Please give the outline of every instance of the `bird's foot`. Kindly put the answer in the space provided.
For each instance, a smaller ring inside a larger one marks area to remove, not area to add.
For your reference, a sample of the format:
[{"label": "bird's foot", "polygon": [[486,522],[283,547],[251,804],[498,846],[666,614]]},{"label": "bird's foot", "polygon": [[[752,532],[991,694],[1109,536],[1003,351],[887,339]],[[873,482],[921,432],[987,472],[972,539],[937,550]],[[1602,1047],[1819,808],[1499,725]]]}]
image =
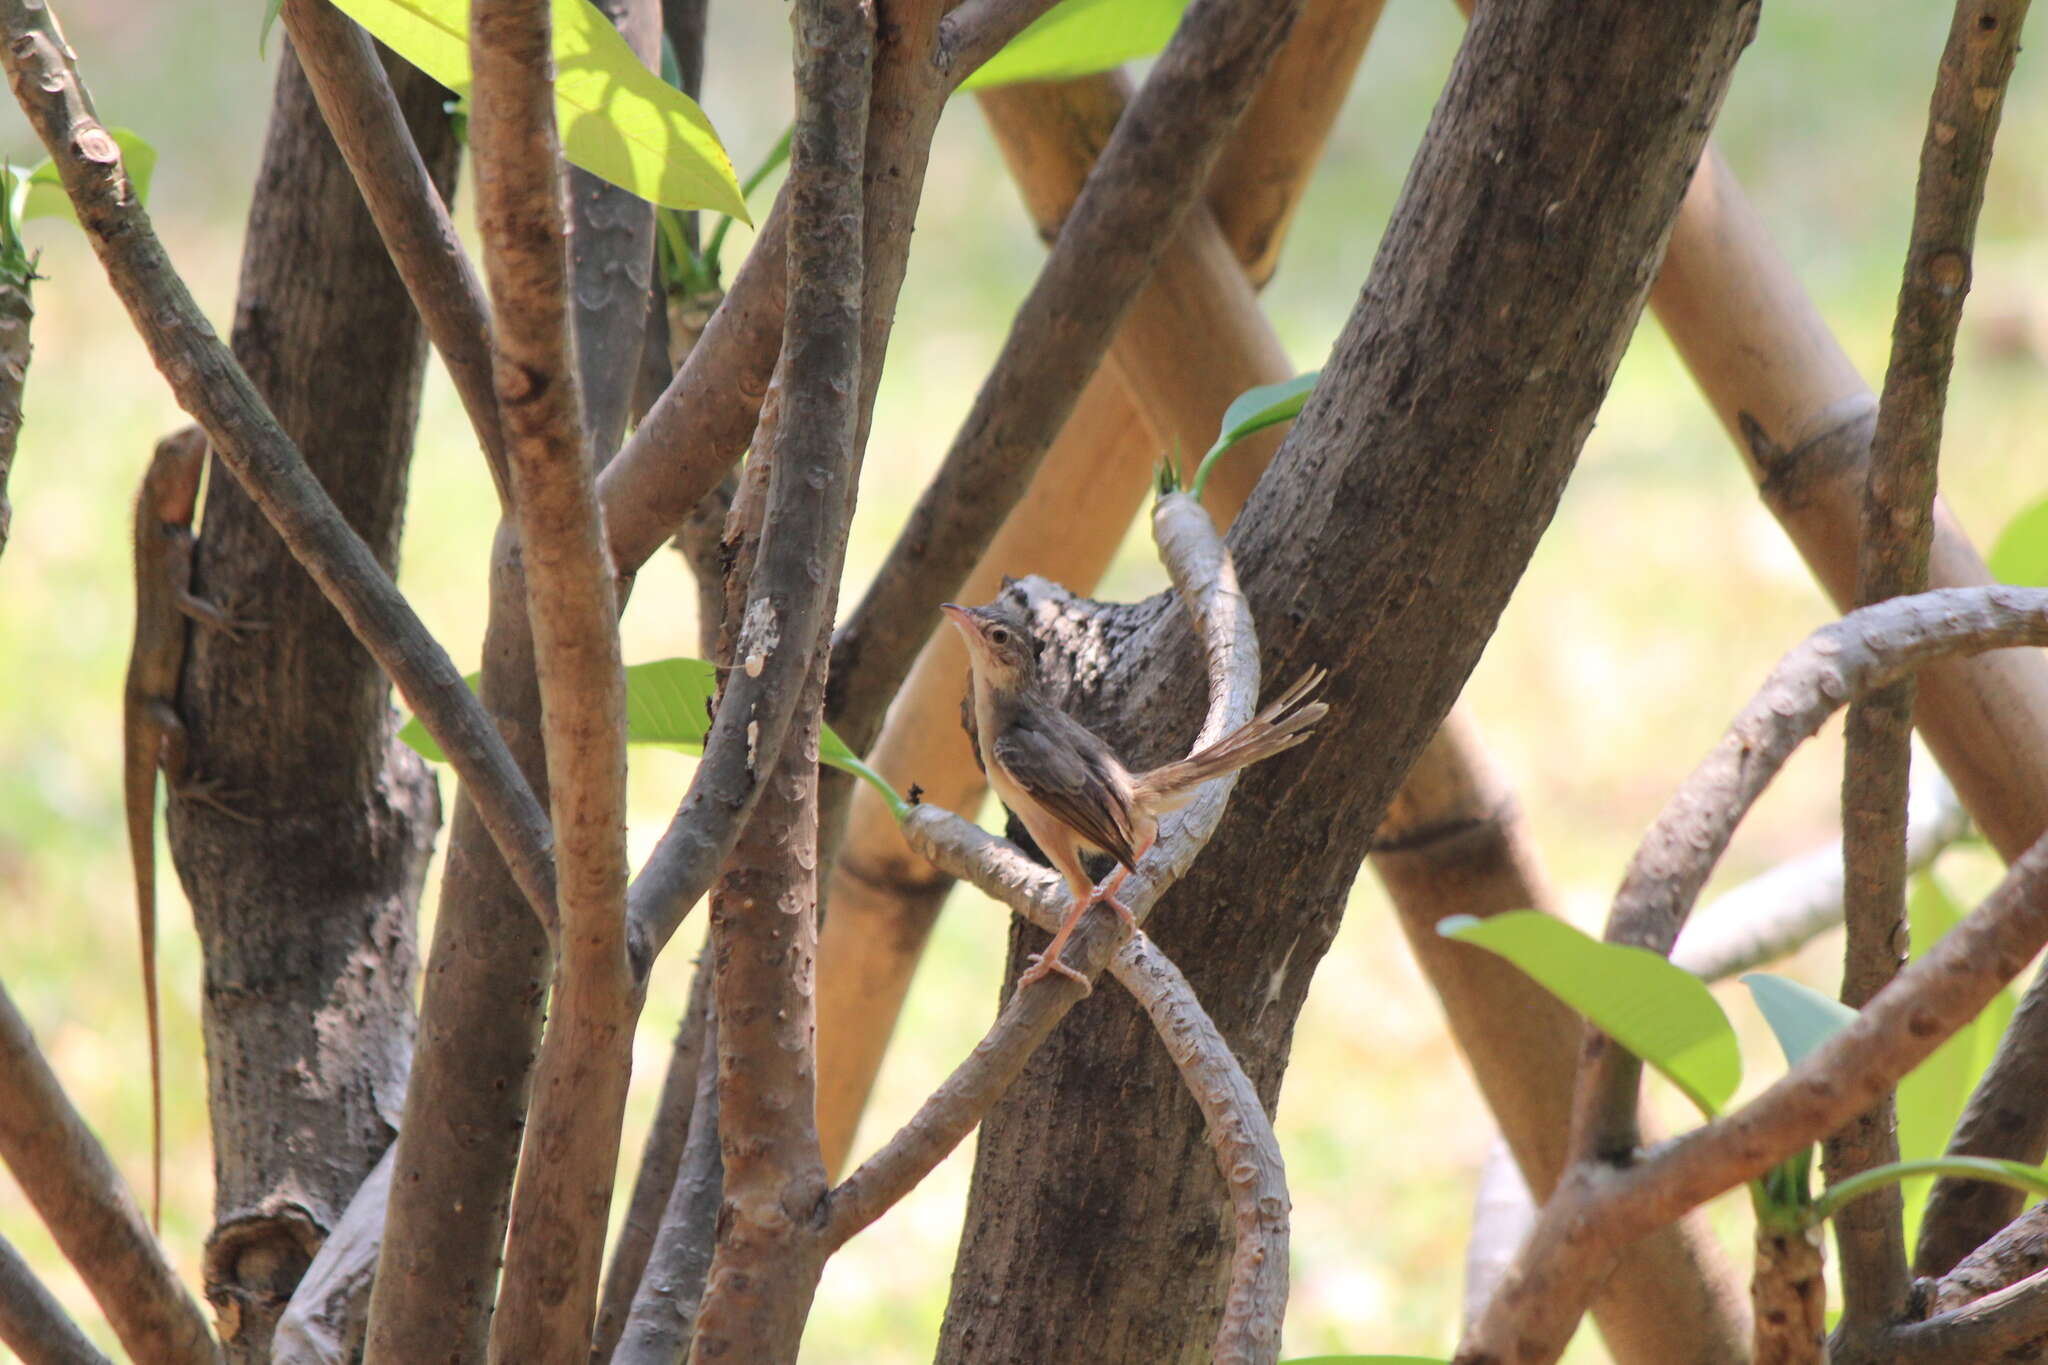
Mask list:
[{"label": "bird's foot", "polygon": [[1085,994],[1092,994],[1092,984],[1084,974],[1068,965],[1053,951],[1032,955],[1030,959],[1031,965],[1020,976],[1018,982],[1019,990],[1056,973],[1066,977],[1081,985]]}]

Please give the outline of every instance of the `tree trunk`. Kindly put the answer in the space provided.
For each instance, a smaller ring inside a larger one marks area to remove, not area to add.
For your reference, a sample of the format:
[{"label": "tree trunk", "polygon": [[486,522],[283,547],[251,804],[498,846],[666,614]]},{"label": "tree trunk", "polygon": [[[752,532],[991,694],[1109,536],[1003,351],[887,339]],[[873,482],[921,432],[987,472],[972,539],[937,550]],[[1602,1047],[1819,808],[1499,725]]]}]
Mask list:
[{"label": "tree trunk", "polygon": [[[1326,664],[1333,717],[1310,743],[1245,775],[1221,831],[1157,916],[1160,943],[1185,971],[1271,1108],[1310,975],[1335,932],[1360,862],[1402,776],[1449,710],[1548,521],[1641,309],[1679,201],[1756,13],[1755,3],[1707,0],[1652,7],[1606,2],[1484,7],[1467,37],[1358,305],[1311,401],[1231,535],[1271,687]],[[1228,1244],[1222,1183],[1206,1157],[1199,1118],[1142,1015],[1115,992],[1099,991],[1047,1045],[985,1123],[939,1359],[949,1361],[1202,1360],[1218,1321]],[[1201,672],[1180,613],[1162,597],[1097,620],[1120,664],[1074,704],[1130,758],[1153,763],[1181,750],[1193,728]],[[1013,934],[1012,972],[1041,936]]]},{"label": "tree trunk", "polygon": [[[240,603],[269,627],[237,643],[196,631],[183,706],[206,771],[239,792],[245,823],[192,804],[173,802],[173,851],[194,906],[206,961],[204,1020],[216,1162],[216,1226],[207,1246],[206,1280],[231,1360],[266,1360],[275,1319],[317,1247],[392,1138],[403,1099],[414,1031],[417,902],[440,813],[436,787],[417,757],[397,742],[387,682],[235,482],[215,472],[205,512],[200,575],[208,592]],[[387,567],[394,567],[426,349],[423,332],[290,50],[284,54],[250,220],[233,336],[234,352],[350,521]],[[447,193],[458,157],[438,85],[394,59],[393,80],[435,180]]]}]

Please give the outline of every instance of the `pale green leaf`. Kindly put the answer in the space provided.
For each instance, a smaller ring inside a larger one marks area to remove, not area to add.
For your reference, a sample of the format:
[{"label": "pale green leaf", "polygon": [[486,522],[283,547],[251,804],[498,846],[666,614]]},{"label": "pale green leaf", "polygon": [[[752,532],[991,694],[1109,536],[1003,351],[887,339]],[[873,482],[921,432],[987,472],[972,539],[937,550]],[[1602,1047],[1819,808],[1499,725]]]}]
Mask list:
[{"label": "pale green leaf", "polygon": [[1124,62],[1158,53],[1171,37],[1189,0],[1063,0],[1023,31],[964,83],[962,89],[984,89],[1012,83],[1068,79],[1116,67]]},{"label": "pale green leaf", "polygon": [[1252,388],[1233,401],[1223,415],[1218,438],[1202,459],[1191,492],[1198,499],[1202,496],[1211,470],[1219,458],[1246,437],[1299,415],[1320,376],[1320,371],[1309,371],[1290,380]]},{"label": "pale green leaf", "polygon": [[[556,114],[565,158],[574,164],[661,206],[680,209],[712,209],[751,222],[729,157],[699,105],[639,62],[620,34],[588,0],[553,0]],[[468,95],[471,77],[468,43],[469,0],[335,0],[338,6],[384,43],[458,95]]]},{"label": "pale green leaf", "polygon": [[[17,191],[16,220],[21,223],[38,218],[55,218],[76,222],[75,213],[62,183],[60,172],[54,162],[46,158],[29,171]],[[133,130],[123,127],[107,128],[119,148],[123,167],[138,202],[146,203],[157,155],[153,145]]]},{"label": "pale green leaf", "polygon": [[2031,587],[2048,586],[2048,499],[2043,499],[2022,510],[2011,519],[2000,534],[1988,560],[1992,578],[1999,582]]},{"label": "pale green leaf", "polygon": [[[710,706],[717,693],[717,669],[712,663],[697,659],[677,658],[627,666],[626,673],[628,744],[664,747],[699,755],[710,728]],[[883,795],[900,820],[908,809],[883,779],[827,726],[822,729],[819,746],[820,761],[866,780]],[[401,728],[398,737],[430,761],[445,762],[446,756],[416,716]],[[479,677],[473,673],[464,679],[474,691]]]},{"label": "pale green leaf", "polygon": [[259,33],[259,57],[266,55],[268,37],[281,12],[283,0],[266,0],[264,16]]},{"label": "pale green leaf", "polygon": [[1764,973],[1749,973],[1740,979],[1747,986],[1778,1040],[1789,1065],[1796,1065],[1818,1046],[1855,1019],[1857,1012],[1838,1001],[1788,978]]},{"label": "pale green leaf", "polygon": [[1524,909],[1481,919],[1466,915],[1449,917],[1438,924],[1439,934],[1486,949],[1507,959],[1630,1052],[1665,1075],[1711,1118],[1724,1106],[1740,1084],[1741,1064],[1736,1036],[1726,1016],[1704,984],[1663,957],[1642,948],[1604,943],[1551,916]]}]

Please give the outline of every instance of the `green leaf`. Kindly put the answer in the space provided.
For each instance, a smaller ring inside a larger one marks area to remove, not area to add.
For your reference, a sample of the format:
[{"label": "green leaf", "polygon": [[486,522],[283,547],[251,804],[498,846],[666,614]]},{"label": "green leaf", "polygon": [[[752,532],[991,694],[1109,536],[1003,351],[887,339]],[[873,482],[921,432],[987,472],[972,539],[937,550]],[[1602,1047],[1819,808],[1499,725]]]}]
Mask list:
[{"label": "green leaf", "polygon": [[[54,218],[77,222],[75,213],[62,183],[60,172],[52,160],[46,158],[29,171],[16,191],[15,219],[20,223],[39,218]],[[122,126],[107,129],[119,148],[123,167],[138,202],[146,203],[157,155],[153,146],[138,133]]]},{"label": "green leaf", "polygon": [[[716,209],[751,223],[730,160],[700,106],[641,64],[613,25],[586,0],[552,0],[556,113],[566,160],[663,207]],[[336,0],[337,6],[399,54],[459,95],[469,94],[468,0]]]},{"label": "green leaf", "polygon": [[1633,1054],[1663,1073],[1712,1118],[1740,1085],[1741,1063],[1736,1037],[1728,1019],[1705,985],[1661,956],[1639,947],[1604,943],[1551,916],[1523,909],[1482,919],[1467,915],[1452,916],[1437,924],[1442,935],[1489,950],[1507,959]]},{"label": "green leaf", "polygon": [[1832,998],[1790,979],[1766,973],[1749,973],[1740,979],[1750,989],[1758,1006],[1777,1037],[1789,1065],[1796,1065],[1816,1048],[1856,1018],[1856,1011]]},{"label": "green leaf", "polygon": [[[710,706],[717,693],[717,668],[707,661],[687,658],[673,658],[626,667],[628,744],[670,748],[699,755],[710,728]],[[865,779],[881,793],[900,822],[909,809],[884,780],[827,726],[820,733],[819,761]],[[445,755],[417,717],[412,717],[400,728],[399,737],[429,761],[446,762]],[[479,674],[470,674],[464,679],[474,691],[478,684]]]},{"label": "green leaf", "polygon": [[1988,562],[1992,578],[1999,582],[2032,587],[2048,586],[2048,497],[2020,511],[2009,521],[1999,536]]},{"label": "green leaf", "polygon": [[[1982,1012],[1947,1040],[1900,1082],[1896,1097],[1900,1157],[1908,1162],[1941,1156],[1969,1097],[1991,1060],[2017,1006],[2017,997],[2009,986],[2000,990]],[[1950,896],[1931,869],[1913,876],[1907,902],[1912,960],[1920,958],[1962,919],[1965,912]],[[1932,1177],[1917,1177],[1903,1185],[1908,1239],[1915,1239]]]},{"label": "green leaf", "polygon": [[283,0],[266,0],[265,12],[259,33],[259,58],[266,55],[268,38],[281,12]]},{"label": "green leaf", "polygon": [[1171,37],[1189,0],[1064,0],[1024,30],[964,83],[962,89],[984,89],[1011,83],[1067,79],[1113,68],[1124,62],[1158,53]]},{"label": "green leaf", "polygon": [[1211,470],[1218,459],[1236,444],[1254,433],[1298,416],[1320,377],[1320,370],[1307,372],[1288,381],[1251,388],[1233,401],[1224,413],[1218,438],[1202,459],[1191,492],[1198,499],[1202,496]]}]

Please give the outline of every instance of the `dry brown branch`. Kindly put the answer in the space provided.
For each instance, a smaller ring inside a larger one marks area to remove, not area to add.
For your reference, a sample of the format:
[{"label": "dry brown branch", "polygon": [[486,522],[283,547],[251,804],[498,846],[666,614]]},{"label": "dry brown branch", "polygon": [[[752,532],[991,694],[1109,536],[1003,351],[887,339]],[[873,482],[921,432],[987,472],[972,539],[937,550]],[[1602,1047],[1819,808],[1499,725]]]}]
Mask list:
[{"label": "dry brown branch", "polygon": [[[1994,587],[1932,592],[1859,610],[1818,631],[1781,661],[1711,752],[1670,799],[1633,857],[1609,917],[1606,939],[1668,955],[1688,912],[1737,824],[1792,751],[1840,706],[1909,673],[1930,660],[2027,642],[2040,624],[2030,616],[2045,599],[2038,592]],[[1636,1147],[1635,1112],[1640,1063],[1596,1032],[1590,1034],[1575,1101],[1574,1157],[1592,1161],[1624,1159]]]},{"label": "dry brown branch", "polygon": [[[988,1035],[887,1144],[831,1192],[825,1230],[826,1241],[835,1248],[876,1219],[918,1182],[975,1127],[988,1107],[1015,1078],[1030,1055],[1086,991],[1084,985],[1058,978],[1012,996]],[[1212,741],[1252,716],[1258,688],[1256,638],[1228,557],[1205,511],[1183,494],[1162,497],[1153,513],[1155,541],[1204,644],[1209,682],[1209,709],[1193,748]],[[1191,805],[1163,825],[1157,845],[1125,883],[1124,901],[1141,925],[1162,893],[1183,873],[1214,831],[1236,780],[1234,775],[1209,784]],[[1103,969],[1123,928],[1109,915],[1084,920],[1063,960],[1091,978]],[[905,834],[916,846],[919,822],[941,817],[934,807],[919,807],[910,815]]]},{"label": "dry brown branch", "polygon": [[[2006,84],[2013,66],[2027,4],[1960,0],[1936,81],[1923,147],[1912,232],[1866,479],[1856,598],[1862,606],[1927,587],[1940,438],[1957,331],[1969,282],[1971,252]],[[1897,973],[1905,951],[1905,824],[1914,683],[1906,677],[1851,706],[1847,720],[1843,797],[1846,941],[1842,1000],[1858,1008]],[[1835,1221],[1844,1290],[1843,1332],[1851,1337],[1904,1316],[1909,1290],[1900,1189],[1891,1185],[1843,1209]],[[1830,1184],[1899,1159],[1894,1104],[1888,1096],[1823,1146],[1823,1168]]]},{"label": "dry brown branch", "polygon": [[336,508],[210,326],[164,252],[122,169],[118,148],[99,123],[47,7],[24,0],[7,0],[0,13],[5,23],[5,60],[17,98],[61,172],[67,193],[112,283],[180,404],[207,430],[212,446],[446,752],[527,901],[542,918],[552,917],[554,897],[547,817],[461,675]]},{"label": "dry brown branch", "polygon": [[[1216,1362],[1271,1362],[1277,1358],[1288,1285],[1289,1200],[1279,1144],[1257,1094],[1185,978],[1149,938],[1141,934],[1123,942],[1108,963],[1109,972],[1147,1012],[1201,1112],[1233,1210],[1237,1233],[1226,1305],[1212,1355]],[[1049,933],[1057,928],[1071,899],[1059,876],[1027,859],[1015,846],[938,807],[922,805],[907,827],[915,849],[951,875],[969,881]]]},{"label": "dry brown branch", "polygon": [[405,122],[385,72],[367,35],[327,0],[286,0],[281,15],[323,116],[364,197],[378,231],[444,365],[476,433],[503,506],[510,497],[498,408],[492,381],[488,305],[479,282]]},{"label": "dry brown branch", "polygon": [[2041,1272],[1953,1311],[1892,1329],[1884,1338],[1891,1359],[1915,1365],[1982,1365],[1990,1361],[2038,1356],[2038,1345],[2048,1334],[2048,1271]]},{"label": "dry brown branch", "polygon": [[859,750],[873,739],[884,711],[936,621],[936,604],[954,593],[1028,483],[1134,298],[1199,192],[1209,169],[1284,37],[1301,0],[1242,5],[1234,0],[1196,0],[1126,114],[1061,232],[956,440],[867,592],[836,635],[827,714],[842,737]]},{"label": "dry brown branch", "polygon": [[598,513],[573,355],[559,155],[551,83],[551,15],[545,0],[482,0],[471,9],[472,97],[480,229],[494,310],[494,369],[525,574],[555,835],[559,924],[557,976],[514,1190],[502,1285],[489,1343],[493,1361],[569,1360],[587,1353],[630,1065],[636,990],[625,942],[625,704],[612,568]]},{"label": "dry brown branch", "polygon": [[[1874,998],[1857,1019],[1749,1105],[1642,1156],[1612,1147],[1614,1082],[1616,1048],[1597,1039],[1582,1075],[1573,1146],[1580,1159],[1567,1173],[1484,1316],[1462,1343],[1458,1361],[1540,1362],[1555,1359],[1614,1258],[1629,1243],[1715,1194],[1756,1176],[1865,1108],[1965,1022],[2048,940],[2048,898],[2038,894],[2048,871],[2048,840],[2022,857],[1984,906]],[[2048,641],[2048,592],[1993,588],[1928,593],[1863,609],[1825,628],[1787,656],[1714,750],[1679,790],[1640,847],[1610,917],[1609,939],[1664,951],[1741,813],[1795,745],[1836,708],[1937,656]]]},{"label": "dry brown branch", "polygon": [[174,1365],[218,1365],[220,1356],[201,1310],[174,1273],[107,1154],[69,1101],[9,995],[0,987],[0,1156],[99,1305],[118,1339],[134,1359]]},{"label": "dry brown branch", "polygon": [[0,1340],[27,1365],[110,1365],[35,1274],[29,1264],[6,1239],[0,1237]]},{"label": "dry brown branch", "polygon": [[939,24],[935,56],[939,70],[946,73],[957,67],[967,74],[998,53],[1011,39],[1053,6],[1056,0],[962,0]]},{"label": "dry brown branch", "polygon": [[1255,289],[1263,286],[1274,274],[1291,222],[1382,12],[1385,0],[1307,0],[1286,42],[1211,173],[1206,197],[1222,233]]},{"label": "dry brown branch", "polygon": [[[1727,892],[1690,917],[1671,955],[1672,962],[1706,981],[1723,981],[1790,956],[1842,921],[1843,857],[1840,841],[1782,864]],[[1906,836],[1908,872],[1920,871],[1971,830],[1969,819],[1953,789],[1937,766],[1923,754],[1913,769]]]}]

